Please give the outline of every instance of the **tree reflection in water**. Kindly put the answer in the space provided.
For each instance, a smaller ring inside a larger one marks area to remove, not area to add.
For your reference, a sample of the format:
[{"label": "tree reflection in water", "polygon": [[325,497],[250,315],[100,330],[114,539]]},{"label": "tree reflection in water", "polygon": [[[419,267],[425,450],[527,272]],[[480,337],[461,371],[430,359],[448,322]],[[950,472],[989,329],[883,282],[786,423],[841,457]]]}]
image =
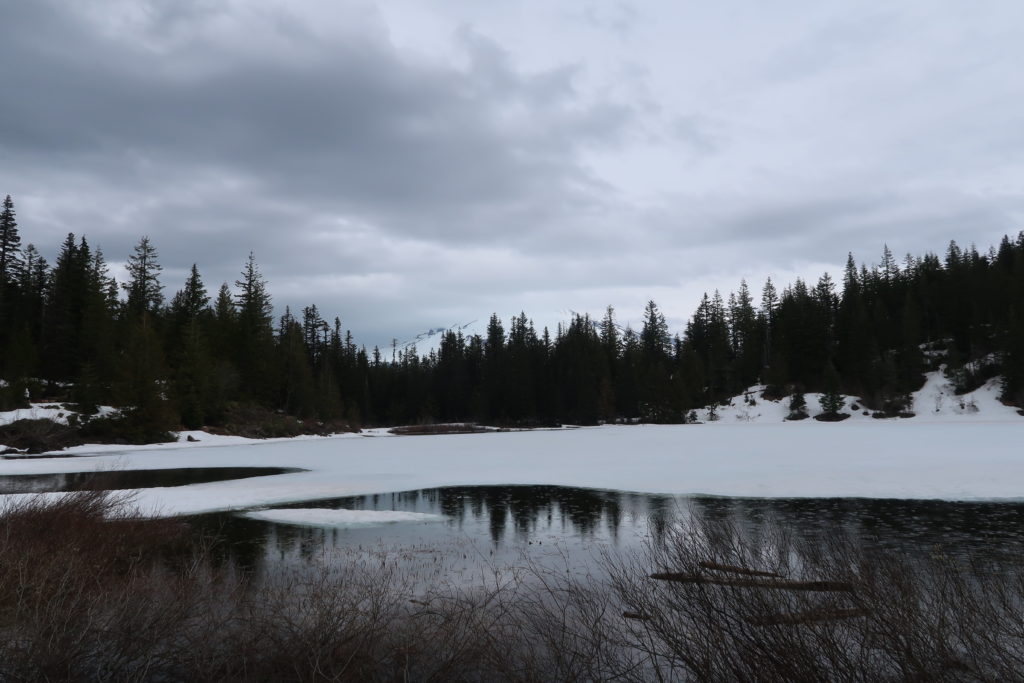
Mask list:
[{"label": "tree reflection in water", "polygon": [[1024,504],[860,499],[767,499],[665,496],[542,485],[538,486],[463,486],[346,497],[293,504],[281,507],[408,511],[444,515],[444,522],[328,527],[288,525],[250,519],[233,512],[192,517],[197,533],[221,539],[214,548],[220,559],[255,572],[271,563],[323,560],[326,551],[392,552],[424,563],[458,560],[460,572],[494,564],[522,562],[523,555],[571,564],[592,564],[598,550],[638,548],[646,539],[661,540],[675,519],[693,514],[709,520],[729,521],[756,537],[772,519],[806,538],[843,531],[869,545],[930,553],[939,544],[954,553],[972,551],[992,554],[1024,552]]}]

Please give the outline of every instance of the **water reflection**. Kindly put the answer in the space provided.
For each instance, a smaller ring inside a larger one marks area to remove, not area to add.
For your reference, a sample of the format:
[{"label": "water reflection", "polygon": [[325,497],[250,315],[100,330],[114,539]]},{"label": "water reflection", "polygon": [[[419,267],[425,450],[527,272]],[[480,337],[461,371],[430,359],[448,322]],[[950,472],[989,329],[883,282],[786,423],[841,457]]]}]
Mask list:
[{"label": "water reflection", "polygon": [[939,545],[954,555],[981,554],[1018,554],[1024,551],[1024,502],[953,502],[932,500],[856,499],[756,499],[694,498],[691,502],[692,510],[704,519],[731,521],[755,533],[772,519],[786,528],[809,539],[841,530],[870,547],[915,551]]},{"label": "water reflection", "polygon": [[1024,553],[1024,503],[955,503],[936,501],[857,499],[774,499],[679,497],[549,486],[465,486],[348,497],[294,504],[282,507],[409,511],[445,515],[445,523],[401,523],[370,527],[331,527],[297,526],[250,519],[231,513],[195,517],[191,521],[202,534],[221,535],[220,558],[254,570],[275,562],[309,562],[336,553],[378,553],[384,562],[400,558],[416,571],[470,573],[498,565],[534,562],[585,573],[595,565],[595,555],[604,549],[637,550],[646,539],[660,540],[675,520],[692,515],[706,519],[732,522],[756,537],[773,520],[810,540],[842,530],[865,545],[917,553],[930,552],[937,544],[953,555],[980,554],[993,558]]}]

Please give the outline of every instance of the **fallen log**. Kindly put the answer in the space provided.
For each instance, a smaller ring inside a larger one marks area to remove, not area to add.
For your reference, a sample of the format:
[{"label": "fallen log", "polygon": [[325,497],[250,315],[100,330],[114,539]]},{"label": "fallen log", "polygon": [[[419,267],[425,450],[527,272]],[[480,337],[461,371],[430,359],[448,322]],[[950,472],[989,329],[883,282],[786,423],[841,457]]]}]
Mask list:
[{"label": "fallen log", "polygon": [[783,578],[778,573],[755,570],[743,567],[716,563],[705,561],[697,563],[701,568],[723,572],[731,573],[749,576],[767,577],[776,578]]},{"label": "fallen log", "polygon": [[864,608],[849,608],[845,609],[817,609],[800,612],[769,615],[761,617],[752,617],[747,619],[748,623],[757,626],[784,625],[798,625],[823,621],[832,621],[866,616],[871,612]]},{"label": "fallen log", "polygon": [[660,580],[683,583],[704,584],[756,588],[766,588],[803,591],[836,592],[853,592],[854,588],[851,583],[838,581],[810,581],[728,578],[686,573],[667,572],[651,574],[650,578]]}]

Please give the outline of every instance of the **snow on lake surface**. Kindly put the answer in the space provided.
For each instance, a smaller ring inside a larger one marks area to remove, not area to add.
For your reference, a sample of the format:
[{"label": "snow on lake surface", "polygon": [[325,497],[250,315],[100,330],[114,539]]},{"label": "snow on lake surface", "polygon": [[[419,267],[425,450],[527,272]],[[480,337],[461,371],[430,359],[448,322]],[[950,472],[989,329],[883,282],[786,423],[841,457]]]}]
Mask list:
[{"label": "snow on lake surface", "polygon": [[437,522],[447,520],[443,515],[402,511],[332,509],[312,508],[291,508],[289,509],[272,509],[252,511],[245,513],[246,517],[270,522],[290,524],[333,527],[342,526],[365,526],[404,522]]},{"label": "snow on lake surface", "polygon": [[310,471],[255,478],[139,491],[138,503],[150,514],[173,515],[242,508],[351,495],[464,485],[541,484],[655,493],[763,497],[847,497],[971,499],[1024,499],[1024,423],[930,423],[909,420],[830,423],[624,426],[548,431],[372,438],[354,436],[205,447],[195,443],[188,447],[108,452],[93,457],[0,461],[0,474],[204,467],[272,466],[303,468]]},{"label": "snow on lake surface", "polygon": [[[877,420],[860,414],[840,423],[783,422],[789,401],[771,402],[756,397],[752,407],[739,398],[720,410],[718,422],[701,425],[648,425],[454,435],[391,436],[384,430],[369,430],[359,434],[260,441],[183,431],[178,443],[143,446],[83,446],[65,451],[92,457],[44,459],[0,460],[0,475],[123,470],[232,467],[285,467],[308,471],[247,479],[139,490],[137,501],[147,514],[174,515],[247,508],[347,496],[455,486],[498,485],[550,485],[663,494],[750,497],[852,497],[963,500],[1024,500],[1024,418],[997,400],[998,388],[995,379],[967,396],[955,396],[939,373],[929,373],[925,386],[914,396],[915,419]],[[817,395],[807,394],[808,408],[815,413]],[[190,434],[200,441],[187,443]]]}]

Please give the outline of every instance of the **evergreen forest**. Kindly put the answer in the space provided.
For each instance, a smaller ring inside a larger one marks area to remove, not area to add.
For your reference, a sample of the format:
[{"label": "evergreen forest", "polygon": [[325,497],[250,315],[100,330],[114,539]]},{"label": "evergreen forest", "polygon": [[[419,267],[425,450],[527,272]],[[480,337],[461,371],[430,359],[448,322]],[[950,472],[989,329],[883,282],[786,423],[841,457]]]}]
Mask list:
[{"label": "evergreen forest", "polygon": [[23,245],[13,200],[6,197],[0,219],[0,411],[25,406],[29,399],[53,398],[75,404],[86,415],[101,405],[122,406],[122,415],[105,427],[127,441],[147,441],[174,429],[224,426],[247,414],[252,421],[285,414],[303,422],[357,430],[360,426],[465,422],[518,426],[638,421],[676,423],[693,419],[693,412],[763,384],[767,399],[814,391],[856,395],[881,415],[897,415],[908,409],[909,393],[922,386],[923,372],[943,362],[959,391],[966,391],[999,374],[1005,403],[1024,407],[1024,232],[983,252],[950,242],[943,252],[897,258],[884,246],[878,264],[859,264],[849,255],[840,283],[825,274],[815,282],[796,281],[781,288],[769,279],[756,291],[741,281],[735,292],[705,294],[683,330],[671,331],[656,302],[647,303],[640,330],[620,327],[610,306],[600,319],[578,316],[554,330],[536,329],[525,313],[504,321],[493,314],[483,336],[446,331],[437,350],[421,356],[415,349],[365,349],[337,319],[324,318],[315,304],[274,317],[270,289],[252,253],[242,264],[237,282],[209,289],[196,265],[183,283],[163,283],[157,245],[143,236],[127,259],[128,282],[118,283],[110,275],[103,253],[84,238],[69,233],[51,265],[33,244]]}]

